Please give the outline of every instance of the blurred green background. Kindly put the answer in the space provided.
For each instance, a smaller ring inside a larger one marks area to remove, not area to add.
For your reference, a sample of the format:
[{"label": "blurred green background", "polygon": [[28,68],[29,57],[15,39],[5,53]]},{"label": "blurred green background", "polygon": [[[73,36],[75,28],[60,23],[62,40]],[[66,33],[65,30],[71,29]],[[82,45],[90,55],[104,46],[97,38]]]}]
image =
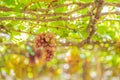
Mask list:
[{"label": "blurred green background", "polygon": [[[120,80],[120,5],[120,0],[105,0],[102,6],[101,15],[99,19],[95,25],[96,29],[94,33],[91,36],[88,34],[91,33],[86,31],[90,23],[93,25],[90,19],[95,14],[91,15],[89,14],[97,12],[96,4],[97,0],[0,0],[0,80]],[[48,33],[53,33],[55,36],[55,50],[53,59],[47,62],[40,60],[40,62],[34,64],[30,64],[29,59],[29,55],[34,55],[34,47],[35,49],[34,39],[36,35],[43,32]],[[87,40],[89,36],[91,41],[84,43],[84,40]],[[92,11],[92,7],[94,10],[95,6],[95,10]],[[98,3],[103,0],[98,1]],[[83,15],[85,17],[80,17]]]}]

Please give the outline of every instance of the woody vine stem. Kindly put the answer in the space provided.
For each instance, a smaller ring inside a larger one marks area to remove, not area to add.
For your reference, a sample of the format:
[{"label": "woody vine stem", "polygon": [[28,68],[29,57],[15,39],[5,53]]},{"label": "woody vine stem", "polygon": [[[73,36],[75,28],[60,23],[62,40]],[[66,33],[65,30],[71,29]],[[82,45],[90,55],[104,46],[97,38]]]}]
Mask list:
[{"label": "woody vine stem", "polygon": [[[13,20],[24,21],[22,20],[26,21],[41,22],[48,23],[46,22],[59,21],[73,21],[81,18],[88,17],[89,17],[89,22],[87,27],[88,37],[84,40],[83,40],[79,43],[70,42],[64,43],[60,43],[64,46],[71,46],[69,45],[74,46],[81,47],[85,44],[92,44],[90,43],[95,44],[95,43],[99,44],[97,42],[91,41],[91,37],[95,34],[97,28],[96,25],[99,21],[99,19],[103,16],[113,14],[120,15],[120,12],[114,11],[116,12],[106,12],[102,13],[101,11],[104,5],[105,6],[111,6],[120,7],[120,3],[112,3],[106,2],[103,0],[94,0],[94,2],[86,3],[76,2],[65,4],[60,4],[56,6],[50,7],[46,9],[31,9],[27,8],[32,4],[35,4],[33,3],[29,4],[25,6],[25,8],[20,10],[20,13],[25,15],[26,14],[30,14],[28,15],[34,16],[34,18],[26,17],[28,16],[20,17],[0,17],[0,21]],[[50,13],[45,13],[48,12],[57,8],[66,7],[71,6],[72,5],[77,5],[78,7],[77,9],[64,13],[54,13],[56,12]],[[75,17],[70,17],[70,15],[74,13],[83,9],[87,8],[90,7],[90,9],[86,14],[82,15],[81,14]],[[15,12],[14,9],[2,6],[0,6],[0,11],[5,12]],[[2,33],[2,30],[9,30],[9,28],[7,28],[3,25],[0,26],[0,30]],[[25,32],[20,30],[15,30],[13,29],[11,30],[19,32],[24,33],[30,34],[37,35],[29,32]],[[43,14],[39,14],[39,12],[46,12]],[[60,27],[56,27],[57,29],[62,28]],[[58,18],[53,18],[56,16]],[[43,18],[46,17],[48,18]]]}]

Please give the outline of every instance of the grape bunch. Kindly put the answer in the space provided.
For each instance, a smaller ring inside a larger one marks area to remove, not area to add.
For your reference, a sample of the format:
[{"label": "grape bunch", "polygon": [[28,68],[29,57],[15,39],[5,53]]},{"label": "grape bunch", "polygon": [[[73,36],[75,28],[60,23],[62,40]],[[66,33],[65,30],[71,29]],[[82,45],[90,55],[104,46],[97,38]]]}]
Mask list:
[{"label": "grape bunch", "polygon": [[42,56],[42,52],[43,54],[42,50],[38,49],[35,49],[34,51],[34,55],[29,55],[29,60],[31,64],[37,63],[36,62],[36,60],[39,60]]},{"label": "grape bunch", "polygon": [[44,52],[45,56],[45,60],[48,61],[49,61],[53,58],[54,54],[54,48],[55,44],[54,39],[54,34],[50,33],[41,33],[43,34],[38,34],[35,39],[35,48],[36,52],[35,50],[35,55],[40,58],[43,54]]},{"label": "grape bunch", "polygon": [[115,45],[114,49],[115,47],[116,54],[117,52],[120,56],[120,39],[116,41]]}]

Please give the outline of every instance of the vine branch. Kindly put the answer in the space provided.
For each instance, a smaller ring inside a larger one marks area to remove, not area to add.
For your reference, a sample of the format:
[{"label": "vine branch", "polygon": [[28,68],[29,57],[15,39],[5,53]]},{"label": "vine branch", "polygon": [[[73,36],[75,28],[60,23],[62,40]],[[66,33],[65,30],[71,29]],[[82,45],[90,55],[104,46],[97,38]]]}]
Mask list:
[{"label": "vine branch", "polygon": [[[36,9],[34,10],[26,8],[25,10],[21,10],[21,13],[27,14],[25,13],[30,14],[36,16],[36,18],[19,17],[0,17],[0,19],[1,21],[6,20],[23,20],[34,21],[45,22],[60,21],[69,21],[67,20],[73,21],[77,19],[83,18],[86,17],[90,17],[89,23],[87,27],[88,27],[88,37],[84,40],[78,44],[70,43],[66,43],[69,45],[77,45],[78,47],[82,47],[84,44],[89,43],[87,44],[91,43],[91,40],[90,40],[94,34],[96,30],[96,25],[98,21],[100,18],[101,17],[106,15],[117,14],[115,15],[120,15],[120,12],[117,11],[113,12],[109,12],[101,13],[102,7],[106,5],[107,6],[111,6],[120,7],[120,3],[113,3],[105,2],[102,0],[96,0],[93,2],[89,3],[85,3],[75,2],[66,4],[62,4],[52,7],[47,8],[49,9]],[[78,5],[78,8],[72,11],[65,13],[51,13],[39,14],[36,12],[44,12],[56,9],[56,8],[65,7],[71,6],[72,5]],[[84,8],[88,7],[91,6],[93,7],[90,12],[83,15],[83,14],[78,15],[80,16],[74,17],[68,17],[72,14],[82,9],[86,9]],[[0,6],[0,11],[6,12],[10,12],[10,11],[14,12],[15,11],[11,8],[7,8],[7,7]],[[39,17],[52,17],[55,16],[59,16],[56,18],[48,18],[42,19]],[[25,32],[17,30],[19,32],[27,33],[29,32]],[[30,32],[29,34],[31,34]]]}]

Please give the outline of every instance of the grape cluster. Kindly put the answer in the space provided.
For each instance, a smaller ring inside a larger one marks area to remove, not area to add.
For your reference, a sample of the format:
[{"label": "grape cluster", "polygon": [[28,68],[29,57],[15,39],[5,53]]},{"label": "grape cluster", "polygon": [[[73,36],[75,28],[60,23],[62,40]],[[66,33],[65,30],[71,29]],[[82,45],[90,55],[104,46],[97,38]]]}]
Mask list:
[{"label": "grape cluster", "polygon": [[35,60],[40,60],[38,59],[42,57],[42,52],[43,54],[42,50],[38,49],[35,49],[34,51],[34,55],[29,55],[29,60],[31,64],[33,64],[37,61]]},{"label": "grape cluster", "polygon": [[[54,38],[54,34],[50,33],[49,34],[45,33],[41,33],[43,34],[38,34],[35,39],[35,48],[37,51],[35,53],[36,56],[39,57],[37,56],[41,57],[44,52],[45,56],[45,60],[48,61],[49,61],[53,58],[54,54],[54,45],[55,47],[54,43],[55,45]],[[41,51],[41,52],[40,53],[40,51]]]},{"label": "grape cluster", "polygon": [[117,52],[120,56],[120,38],[117,42],[116,40],[115,47],[116,54]]}]

